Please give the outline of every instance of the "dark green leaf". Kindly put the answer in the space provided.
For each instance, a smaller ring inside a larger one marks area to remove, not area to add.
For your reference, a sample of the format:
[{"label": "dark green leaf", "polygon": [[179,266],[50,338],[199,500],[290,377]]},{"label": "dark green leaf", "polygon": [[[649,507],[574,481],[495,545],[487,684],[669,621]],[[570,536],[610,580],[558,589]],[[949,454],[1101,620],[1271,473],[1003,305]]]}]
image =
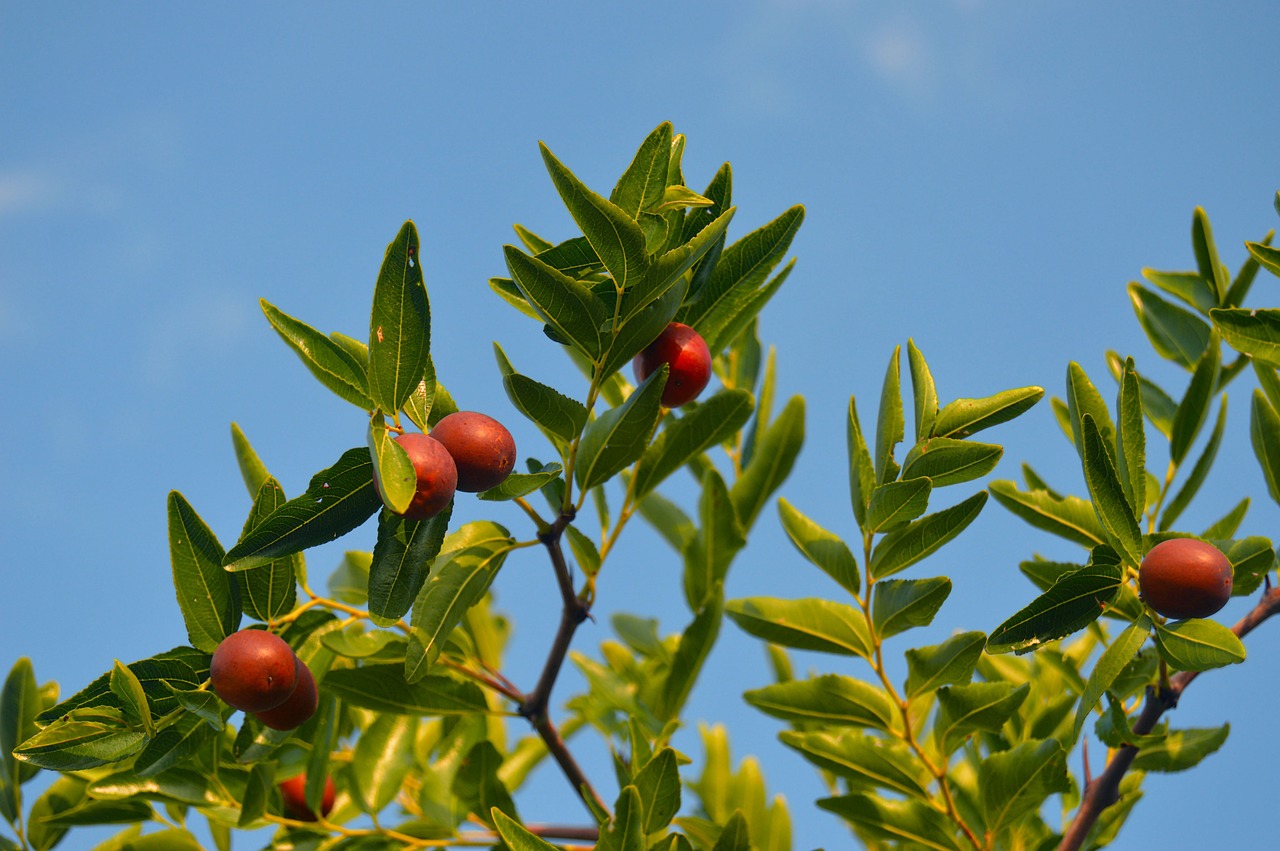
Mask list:
[{"label": "dark green leaf", "polygon": [[647,762],[634,778],[634,784],[638,792],[644,815],[644,835],[652,834],[668,826],[679,810],[681,802],[681,785],[676,754],[671,748],[664,748]]},{"label": "dark green leaf", "polygon": [[87,707],[72,710],[15,748],[12,755],[17,759],[34,766],[62,772],[76,771],[96,767],[121,760],[139,751],[147,741],[146,735],[133,729],[126,723],[120,710],[113,707]]},{"label": "dark green leaf", "polygon": [[927,557],[960,534],[977,516],[986,502],[987,494],[984,490],[953,506],[915,520],[902,529],[888,534],[878,543],[872,553],[870,565],[871,575],[876,578],[882,578],[898,572]]},{"label": "dark green leaf", "polygon": [[902,471],[902,480],[928,478],[934,487],[938,487],[970,481],[982,477],[995,468],[1004,450],[998,445],[940,437],[919,443],[911,449],[904,460]]},{"label": "dark green leaf", "polygon": [[699,518],[701,523],[684,550],[684,589],[691,611],[699,612],[722,584],[733,559],[746,543],[746,538],[723,479],[715,468],[709,467],[703,477],[701,496],[699,502]]},{"label": "dark green leaf", "polygon": [[379,664],[347,669],[340,668],[329,671],[324,680],[324,687],[345,701],[350,705],[395,714],[426,715],[453,715],[488,711],[483,692],[474,683],[458,681],[445,676],[428,676],[412,684],[406,682],[402,664]]},{"label": "dark green leaf", "polygon": [[1072,436],[1079,454],[1083,459],[1083,448],[1081,424],[1084,416],[1089,415],[1094,421],[1099,433],[1110,448],[1115,446],[1115,428],[1105,402],[1096,387],[1078,363],[1073,362],[1069,364],[1067,380],[1067,400]]},{"label": "dark green leaf", "polygon": [[563,468],[557,463],[541,465],[539,471],[526,474],[512,473],[499,485],[477,494],[478,499],[486,501],[506,501],[526,496],[541,489],[549,482],[560,477]]},{"label": "dark green leaf", "polygon": [[615,804],[615,811],[608,824],[602,827],[595,851],[645,851],[644,839],[645,815],[639,793],[635,786],[629,785],[622,789]]},{"label": "dark green leaf", "polygon": [[1168,293],[1177,297],[1203,314],[1207,314],[1210,309],[1218,306],[1218,296],[1213,290],[1212,279],[1208,281],[1197,272],[1164,272],[1144,267],[1142,274],[1146,280]]},{"label": "dark green leaf", "polygon": [[1105,692],[1109,689],[1138,653],[1151,630],[1151,622],[1144,616],[1125,629],[1104,651],[1095,664],[1080,700],[1074,724],[1073,740],[1078,737],[1085,721]]},{"label": "dark green leaf", "polygon": [[1217,335],[1213,334],[1202,358],[1197,362],[1187,390],[1176,410],[1173,422],[1170,446],[1171,459],[1175,465],[1180,464],[1199,432],[1206,418],[1210,401],[1218,380],[1220,365],[1220,348],[1217,342]]},{"label": "dark green leaf", "polygon": [[[87,798],[76,805],[59,813],[46,816],[42,821],[47,825],[58,827],[93,825],[120,824],[149,821],[155,815],[150,804],[142,800],[100,801]],[[184,851],[191,848],[199,849],[198,845],[178,845],[158,846],[176,851]],[[139,847],[135,842],[131,847]]]},{"label": "dark green leaf", "polygon": [[168,500],[168,530],[173,580],[179,605],[192,645],[211,654],[226,636],[236,631],[241,617],[239,594],[233,578],[222,569],[224,551],[214,534],[180,493],[171,490]]},{"label": "dark green leaf", "polygon": [[875,471],[869,450],[857,415],[855,398],[850,396],[847,423],[847,445],[851,501],[856,522],[865,532],[867,528],[867,514],[876,484]]},{"label": "dark green leaf", "polygon": [[786,600],[759,597],[733,600],[726,604],[726,613],[746,632],[769,642],[792,648],[847,655],[869,656],[872,648],[865,619],[861,613],[852,607],[817,598]]},{"label": "dark green leaf", "polygon": [[403,406],[403,410],[409,418],[424,433],[442,417],[457,410],[447,391],[437,378],[433,360],[428,356],[423,376]]},{"label": "dark green leaf", "polygon": [[679,717],[702,667],[718,636],[724,612],[722,590],[717,585],[707,602],[682,633],[654,713],[661,720],[665,722]]},{"label": "dark green leaf", "polygon": [[1218,750],[1225,741],[1230,731],[1230,724],[1215,728],[1198,728],[1173,731],[1161,743],[1140,749],[1131,766],[1132,771],[1174,772],[1189,769],[1200,763],[1207,756]]},{"label": "dark green leaf", "polygon": [[1120,377],[1120,388],[1117,402],[1118,420],[1116,439],[1117,443],[1117,471],[1126,499],[1134,511],[1135,521],[1140,521],[1145,511],[1147,500],[1146,488],[1147,480],[1145,431],[1140,384],[1131,358],[1126,361]]},{"label": "dark green leaf", "polygon": [[[722,244],[726,230],[735,213],[735,208],[728,208],[686,243],[663,253],[652,261],[642,278],[624,293],[620,318],[623,323],[629,323],[644,309],[658,299],[663,298],[683,280],[685,273],[700,260]],[[682,294],[672,307],[667,321],[671,320],[682,306],[684,299]]]},{"label": "dark green leaf", "polygon": [[1130,565],[1136,566],[1142,558],[1142,535],[1135,519],[1135,512],[1127,501],[1112,459],[1112,455],[1092,416],[1086,413],[1081,424],[1084,471],[1094,508],[1108,533],[1108,540]]},{"label": "dark green leaf", "polygon": [[893,700],[883,689],[853,678],[831,674],[806,679],[777,683],[743,693],[744,699],[754,707],[771,716],[793,722],[818,722],[825,726],[853,726],[889,730],[897,713]]},{"label": "dark green leaf", "polygon": [[878,635],[884,639],[912,628],[928,626],[951,592],[952,583],[946,576],[925,579],[913,580],[890,579],[876,583],[872,604],[872,618]]},{"label": "dark green leaf", "polygon": [[299,357],[310,372],[326,387],[343,399],[365,410],[372,408],[366,365],[337,343],[310,326],[279,310],[264,299],[260,299],[260,305],[270,324]]},{"label": "dark green leaf", "polygon": [[[210,655],[189,647],[178,647],[147,659],[131,663],[128,667],[142,685],[153,713],[157,716],[168,714],[180,704],[175,693],[196,690],[208,678]],[[97,707],[121,709],[119,700],[110,689],[110,678],[108,673],[102,675],[68,699],[40,713],[37,719],[38,724],[47,725],[75,709],[83,707]]]},{"label": "dark green leaf", "polygon": [[1230,284],[1225,268],[1219,258],[1208,217],[1203,208],[1197,207],[1194,212],[1192,230],[1192,242],[1196,257],[1199,274],[1213,291],[1215,303],[1220,302],[1228,290]]},{"label": "dark green leaf", "polygon": [[1115,597],[1125,576],[1118,557],[1107,547],[1099,546],[1094,550],[1089,564],[1079,570],[1065,575],[1050,588],[992,632],[986,645],[989,653],[1027,652],[1042,644],[1072,634],[1096,620]]},{"label": "dark green leaf", "polygon": [[768,427],[759,440],[751,460],[729,490],[739,518],[745,529],[750,529],[770,496],[780,487],[790,473],[804,440],[805,432],[805,399],[795,395],[788,402],[780,414]]},{"label": "dark green leaf", "polygon": [[270,763],[258,763],[251,768],[246,784],[241,806],[241,812],[237,820],[237,827],[248,828],[260,819],[266,812],[271,791],[275,788],[274,777],[274,765]]},{"label": "dark green leaf", "polygon": [[978,787],[981,791],[982,805],[988,833],[993,834],[1018,822],[1023,816],[1037,811],[1050,795],[1068,793],[1071,787],[1063,747],[1058,741],[1051,739],[1043,741],[1028,741],[1006,751],[992,754],[981,762],[978,773]]},{"label": "dark green leaf", "polygon": [[909,478],[902,481],[891,482],[874,487],[867,516],[865,531],[869,533],[889,532],[898,529],[923,514],[927,507],[934,483],[928,478]]},{"label": "dark green leaf", "polygon": [[937,692],[939,708],[934,730],[935,738],[946,753],[953,753],[968,735],[976,731],[997,733],[1024,702],[1030,690],[1029,684],[1017,685],[1001,682],[981,682],[941,688]]},{"label": "dark green leaf", "polygon": [[452,502],[445,510],[425,520],[404,519],[384,510],[379,516],[378,535],[370,568],[368,604],[373,623],[384,627],[392,625],[407,613],[426,581],[431,562],[439,552],[445,537],[452,512]]},{"label": "dark green leaf", "polygon": [[513,851],[558,851],[557,848],[526,829],[519,823],[496,808],[489,813],[498,832]]},{"label": "dark green leaf", "polygon": [[505,246],[504,251],[508,268],[516,285],[538,315],[561,339],[569,341],[591,360],[600,357],[604,347],[600,335],[600,329],[607,319],[605,305],[585,285],[511,246]]},{"label": "dark green leaf", "polygon": [[1274,501],[1280,503],[1280,416],[1273,407],[1261,390],[1255,389],[1252,398],[1250,428],[1251,442],[1267,485],[1268,492]]},{"label": "dark green leaf", "polygon": [[904,439],[905,423],[900,388],[900,347],[895,346],[883,381],[878,415],[873,458],[877,484],[882,485],[896,479],[899,468],[894,458],[895,447]]},{"label": "dark green leaf", "polygon": [[109,688],[119,701],[125,719],[132,724],[143,727],[149,735],[153,734],[152,714],[143,688],[137,676],[119,660],[115,660],[112,670],[109,674]]},{"label": "dark green leaf", "polygon": [[176,722],[162,729],[145,746],[134,761],[133,770],[139,775],[145,777],[156,775],[190,758],[216,733],[200,716],[189,713],[179,716]]},{"label": "dark green leaf", "polygon": [[930,776],[911,749],[900,741],[875,737],[850,730],[837,733],[784,731],[778,735],[784,744],[798,751],[810,762],[849,780],[854,788],[877,787],[915,797],[925,797],[931,781]]},{"label": "dark green leaf", "polygon": [[1014,419],[1035,405],[1045,395],[1042,387],[1030,386],[1008,390],[982,399],[957,399],[949,403],[940,410],[933,425],[933,436],[960,438],[967,437],[983,429]]},{"label": "dark green leaf", "polygon": [[642,498],[664,479],[691,459],[735,434],[748,420],[754,408],[754,400],[746,390],[724,390],[697,405],[691,412],[679,417],[671,415],[666,418],[662,431],[644,453],[637,468],[632,488],[636,498]]},{"label": "dark green leaf", "polygon": [[513,405],[553,440],[568,444],[580,434],[587,421],[587,411],[580,403],[561,394],[553,389],[515,371],[501,348],[495,343],[494,347],[506,392]]},{"label": "dark green leaf", "polygon": [[971,679],[986,642],[986,636],[980,632],[974,631],[955,635],[938,645],[906,650],[905,654],[908,668],[905,690],[908,697],[913,697],[930,692],[942,686],[967,684]]},{"label": "dark green leaf", "polygon": [[1243,643],[1230,629],[1213,620],[1194,618],[1167,624],[1156,622],[1155,644],[1162,659],[1174,668],[1187,671],[1203,671],[1244,661],[1246,653]]},{"label": "dark green leaf", "polygon": [[661,408],[661,397],[669,369],[664,365],[637,387],[622,405],[606,411],[586,426],[578,450],[577,461],[574,471],[579,487],[586,490],[602,483],[638,459],[648,446]]},{"label": "dark green leaf", "polygon": [[[235,578],[244,612],[260,621],[272,621],[293,609],[296,602],[295,565],[301,557],[293,554],[249,570],[237,572]],[[252,531],[287,501],[282,487],[273,477],[267,476],[260,487],[242,533],[242,537]]]},{"label": "dark green leaf", "polygon": [[868,835],[884,842],[894,843],[896,847],[906,847],[936,851],[957,851],[962,847],[937,810],[919,800],[890,800],[871,795],[851,794],[840,797],[819,799],[816,803],[821,808],[834,813],[857,826]]},{"label": "dark green leaf", "polygon": [[112,774],[93,781],[87,791],[92,798],[108,800],[122,800],[135,797],[200,806],[225,806],[231,803],[218,795],[210,788],[208,779],[199,771],[186,768],[172,768],[157,776],[145,776],[132,770]]},{"label": "dark green leaf", "polygon": [[1235,535],[1248,510],[1251,498],[1245,497],[1226,514],[1203,532],[1200,537],[1207,539],[1227,539]]},{"label": "dark green leaf", "polygon": [[[1200,358],[1209,342],[1210,325],[1189,311],[1171,304],[1137,284],[1129,284],[1128,291],[1138,319],[1154,348],[1161,356],[1190,370]],[[1227,331],[1223,329],[1224,337],[1228,337]],[[1211,311],[1211,316],[1221,311]]]},{"label": "dark green leaf", "polygon": [[642,211],[651,211],[662,204],[667,184],[668,166],[671,154],[673,129],[670,122],[663,122],[647,136],[632,161],[615,186],[609,200],[632,219],[636,219]]},{"label": "dark green leaf", "polygon": [[370,397],[376,407],[388,415],[398,412],[417,388],[427,368],[430,348],[430,310],[423,278],[418,231],[410,220],[404,224],[394,240],[388,245],[375,286],[370,320],[368,381]]},{"label": "dark green leaf", "polygon": [[778,508],[784,530],[791,541],[804,557],[824,571],[852,595],[856,596],[860,589],[860,576],[855,558],[847,544],[837,536],[821,527],[797,510],[785,498],[779,498]]},{"label": "dark green leaf", "polygon": [[908,339],[908,360],[912,382],[916,441],[921,442],[933,436],[939,403],[936,389],[932,375],[923,355],[915,345],[913,340]]},{"label": "dark green leaf", "polygon": [[1254,593],[1261,584],[1268,573],[1276,567],[1276,555],[1270,540],[1264,537],[1254,536],[1234,541],[1214,541],[1215,545],[1225,552],[1234,569],[1232,596],[1242,596]]},{"label": "dark green leaf", "polygon": [[35,720],[41,711],[41,699],[30,658],[22,657],[11,668],[0,691],[0,768],[4,774],[0,781],[0,795],[6,796],[6,812],[18,814],[20,798],[18,791],[20,785],[35,774],[35,769],[16,760],[12,753],[15,747],[33,737],[39,730]]},{"label": "dark green leaf", "polygon": [[664,288],[660,296],[633,314],[625,317],[625,323],[616,328],[616,333],[606,342],[598,371],[598,375],[610,375],[630,362],[669,326],[683,301],[687,292],[687,279],[681,277],[672,281],[670,286]]},{"label": "dark green leaf", "polygon": [[1055,497],[1047,491],[1020,491],[1013,481],[1001,480],[989,484],[989,491],[999,503],[1031,525],[1087,547],[1092,547],[1105,542],[1105,536],[1101,524],[1090,503],[1073,496]]}]

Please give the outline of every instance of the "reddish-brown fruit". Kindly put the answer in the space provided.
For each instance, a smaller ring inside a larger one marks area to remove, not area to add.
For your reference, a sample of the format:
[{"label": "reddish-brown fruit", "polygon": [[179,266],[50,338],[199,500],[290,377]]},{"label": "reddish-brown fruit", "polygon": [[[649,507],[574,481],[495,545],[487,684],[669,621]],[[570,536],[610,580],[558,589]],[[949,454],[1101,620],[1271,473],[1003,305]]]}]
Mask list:
[{"label": "reddish-brown fruit", "polygon": [[[282,795],[283,811],[286,817],[302,821],[317,821],[317,815],[307,806],[305,798],[306,774],[300,774],[282,782],[279,786]],[[327,816],[332,809],[336,794],[336,790],[332,779],[327,777],[321,802],[321,814]]]},{"label": "reddish-brown fruit", "polygon": [[268,710],[280,705],[292,695],[298,682],[298,662],[293,651],[285,641],[270,632],[257,629],[244,629],[224,638],[213,654],[210,671],[212,690],[228,705],[247,712],[258,712]]},{"label": "reddish-brown fruit", "polygon": [[1191,538],[1174,538],[1162,542],[1153,547],[1142,560],[1139,573],[1139,586],[1142,597],[1151,608],[1163,616],[1174,619],[1210,617],[1224,607],[1231,595],[1233,584],[1233,568],[1226,556],[1211,544]]},{"label": "reddish-brown fruit", "polygon": [[253,714],[266,726],[278,730],[289,730],[297,728],[307,721],[315,712],[318,706],[318,692],[314,677],[306,664],[298,660],[298,681],[295,690],[281,705],[268,710],[260,711]]},{"label": "reddish-brown fruit", "polygon": [[398,436],[396,440],[406,452],[410,459],[416,475],[416,488],[414,496],[408,508],[401,516],[413,520],[425,520],[437,514],[449,505],[457,488],[457,470],[454,460],[446,448],[439,442],[425,434],[412,432]]},{"label": "reddish-brown fruit", "polygon": [[636,379],[642,382],[666,363],[670,369],[661,399],[662,404],[669,408],[677,408],[696,398],[708,384],[711,375],[712,357],[705,340],[691,326],[673,322],[650,344],[633,359],[633,368]]},{"label": "reddish-brown fruit", "polygon": [[430,432],[430,436],[445,446],[455,463],[457,470],[457,489],[466,492],[481,492],[500,485],[511,472],[516,462],[516,447],[512,435],[500,422],[484,414],[470,411],[459,411],[443,417]]}]

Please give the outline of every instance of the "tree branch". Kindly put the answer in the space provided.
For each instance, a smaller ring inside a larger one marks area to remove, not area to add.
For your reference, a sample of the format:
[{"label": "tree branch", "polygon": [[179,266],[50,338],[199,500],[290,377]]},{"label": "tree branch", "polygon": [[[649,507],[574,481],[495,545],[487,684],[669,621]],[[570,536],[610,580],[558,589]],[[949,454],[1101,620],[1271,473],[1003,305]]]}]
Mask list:
[{"label": "tree branch", "polygon": [[[1080,848],[1103,810],[1119,800],[1119,785],[1138,753],[1138,748],[1127,744],[1117,749],[1100,775],[1087,784],[1081,804],[1070,826],[1058,847],[1058,851],[1074,851]],[[1179,672],[1171,679],[1168,689],[1159,692],[1149,687],[1141,714],[1132,727],[1135,735],[1144,735],[1150,732],[1165,712],[1175,707],[1182,694],[1200,672]],[[1280,612],[1280,588],[1268,588],[1254,608],[1232,627],[1233,633],[1242,638],[1270,617]]]}]

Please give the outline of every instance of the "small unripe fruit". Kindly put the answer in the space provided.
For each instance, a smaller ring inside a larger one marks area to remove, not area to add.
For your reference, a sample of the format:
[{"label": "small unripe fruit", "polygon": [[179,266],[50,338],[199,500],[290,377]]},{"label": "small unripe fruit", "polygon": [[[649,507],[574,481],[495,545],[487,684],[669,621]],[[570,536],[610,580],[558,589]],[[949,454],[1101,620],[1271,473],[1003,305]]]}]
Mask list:
[{"label": "small unripe fruit", "polygon": [[212,690],[228,705],[247,712],[258,712],[272,709],[281,704],[291,696],[298,682],[298,662],[291,647],[283,639],[265,630],[245,629],[224,638],[213,654],[210,670]]},{"label": "small unripe fruit", "polygon": [[1150,607],[1161,615],[1172,619],[1205,618],[1217,613],[1230,599],[1233,585],[1233,568],[1226,556],[1211,544],[1191,538],[1174,538],[1162,542],[1153,547],[1142,560],[1139,573],[1139,585],[1141,596]]},{"label": "small unripe fruit", "polygon": [[425,434],[411,432],[398,436],[396,440],[408,455],[416,474],[416,487],[414,496],[408,508],[401,516],[413,520],[425,520],[437,514],[450,504],[457,487],[457,469],[453,458],[442,444]]},{"label": "small unripe fruit", "polygon": [[481,492],[500,485],[511,472],[516,462],[516,448],[512,435],[500,422],[484,414],[470,411],[459,411],[443,417],[430,432],[430,436],[445,446],[455,463],[457,470],[457,489],[466,492]]},{"label": "small unripe fruit", "polygon": [[685,324],[673,322],[650,344],[633,359],[633,368],[636,380],[642,382],[665,364],[669,364],[669,372],[661,399],[662,404],[669,408],[677,408],[696,398],[708,384],[711,375],[712,361],[711,354],[705,341],[693,328]]},{"label": "small unripe fruit", "polygon": [[[305,798],[306,774],[299,774],[279,784],[282,797],[283,810],[286,817],[301,821],[317,821],[317,815],[307,806]],[[327,816],[332,809],[336,794],[336,790],[332,779],[327,777],[320,805],[321,814]]]},{"label": "small unripe fruit", "polygon": [[265,726],[277,730],[289,730],[297,728],[307,721],[315,712],[318,706],[318,692],[314,677],[306,664],[298,660],[298,681],[294,692],[280,705],[271,709],[253,713]]}]

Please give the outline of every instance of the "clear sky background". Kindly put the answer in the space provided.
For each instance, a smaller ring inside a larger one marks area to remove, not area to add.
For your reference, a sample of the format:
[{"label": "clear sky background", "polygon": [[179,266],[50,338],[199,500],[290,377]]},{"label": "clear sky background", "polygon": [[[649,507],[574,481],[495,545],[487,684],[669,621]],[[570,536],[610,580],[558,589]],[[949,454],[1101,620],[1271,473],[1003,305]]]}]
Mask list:
[{"label": "clear sky background", "polygon": [[[684,174],[700,189],[725,159],[735,167],[735,238],[801,202],[808,216],[792,248],[797,269],[762,317],[762,337],[778,347],[779,395],[808,397],[808,443],[781,494],[828,529],[853,535],[844,470],[844,414],[851,394],[872,418],[889,353],[912,337],[930,361],[943,401],[1037,383],[1061,397],[1068,361],[1079,361],[1110,396],[1103,352],[1118,349],[1180,395],[1186,378],[1157,361],[1136,325],[1124,288],[1144,268],[1193,269],[1189,233],[1193,207],[1205,206],[1230,268],[1277,222],[1271,203],[1280,182],[1276,8],[1265,2],[805,2],[497,3],[35,4],[0,1],[0,361],[4,367],[0,667],[29,654],[40,680],[57,679],[70,694],[120,659],[138,659],[187,641],[169,578],[165,494],[178,488],[229,546],[250,504],[232,456],[228,422],[237,421],[289,493],[364,437],[364,418],[316,383],[260,316],[259,296],[321,328],[363,336],[381,251],[407,217],[420,226],[440,375],[462,404],[508,421],[524,454],[550,455],[540,435],[509,406],[492,355],[494,339],[543,381],[580,394],[581,380],[539,331],[488,290],[516,221],[555,239],[572,233],[536,149],[540,139],[593,188],[606,194],[648,130],[668,118],[688,139]],[[1191,774],[1154,777],[1116,847],[1262,847],[1273,838],[1280,625],[1249,638],[1249,662],[1199,679],[1173,717],[1177,726],[1233,725],[1225,747]],[[687,717],[726,722],[737,755],[759,754],[769,786],[791,802],[797,850],[850,844],[839,821],[811,806],[822,785],[804,761],[775,742],[781,725],[746,708],[738,695],[769,679],[760,644],[727,623]],[[1015,565],[1033,553],[1075,558],[1077,549],[1026,527],[993,502],[967,533],[909,576],[952,575],[956,590],[930,630],[905,636],[913,644],[935,643],[957,628],[990,630],[1035,595]],[[597,621],[579,630],[574,649],[594,655],[617,609],[660,618],[665,633],[685,625],[677,557],[638,523],[601,578]],[[1232,386],[1228,442],[1202,497],[1179,525],[1199,531],[1247,493],[1255,500],[1241,533],[1280,536],[1280,522],[1248,445],[1248,375]],[[556,621],[556,592],[544,558],[513,556],[496,585],[497,602],[517,623],[508,674],[531,685]],[[792,551],[769,508],[729,578],[729,597],[833,595],[838,589]],[[1015,478],[1026,460],[1061,489],[1084,494],[1081,473],[1046,404],[988,434],[1007,448],[996,478]],[[537,821],[582,819],[563,777],[540,771],[520,804]],[[312,576],[324,576],[346,548],[372,549],[373,525],[308,556]],[[574,745],[612,798],[605,751],[583,736]],[[489,516],[528,536],[518,512],[467,504],[460,516]],[[801,658],[801,670],[864,672],[847,659]],[[1262,273],[1249,303],[1275,306],[1277,280]],[[1219,617],[1232,623],[1249,605],[1237,599]],[[580,681],[572,674],[556,690],[557,705]],[[700,755],[691,729],[677,743]]]}]

